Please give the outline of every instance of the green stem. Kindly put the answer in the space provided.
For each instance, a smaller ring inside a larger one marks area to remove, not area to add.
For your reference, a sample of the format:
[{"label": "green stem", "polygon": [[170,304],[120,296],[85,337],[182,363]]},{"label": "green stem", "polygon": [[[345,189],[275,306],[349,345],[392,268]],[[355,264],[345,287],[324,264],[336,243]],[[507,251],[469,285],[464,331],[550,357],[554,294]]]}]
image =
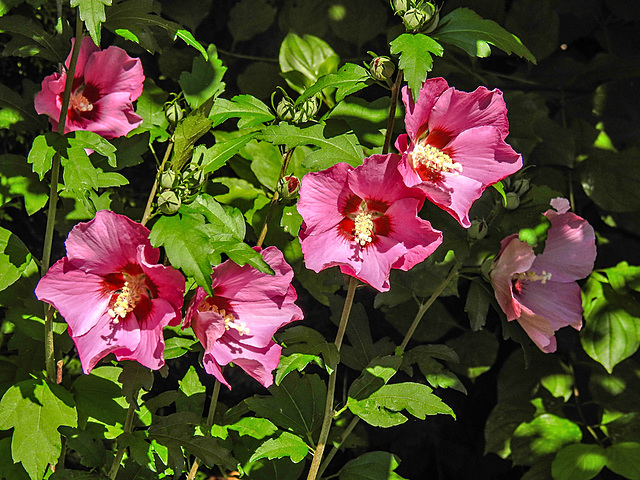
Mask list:
[{"label": "green stem", "polygon": [[[52,163],[51,178],[45,235],[41,265],[41,276],[45,275],[50,265],[58,196],[58,186],[60,174],[61,162],[61,155],[57,152],[53,158]],[[76,38],[73,48],[69,68],[66,74],[65,86],[57,130],[61,136],[64,132],[73,81],[83,35],[83,24],[78,14],[76,21]],[[52,306],[47,303],[45,310],[44,340],[45,346],[45,361],[47,376],[51,382],[55,382],[56,376],[53,330],[53,318],[54,310]]]},{"label": "green stem", "polygon": [[407,345],[418,326],[423,316],[448,285],[456,276],[461,265],[457,262],[452,268],[448,275],[445,279],[427,301],[423,304],[421,304],[417,313],[401,344],[396,350],[396,355],[401,355],[404,351]]},{"label": "green stem", "polygon": [[265,239],[268,229],[268,224],[270,220],[272,215],[273,209],[279,197],[277,187],[280,181],[284,176],[288,168],[289,164],[291,158],[293,153],[293,149],[286,151],[283,158],[283,162],[276,185],[276,190],[275,190],[268,208],[262,228],[256,246],[261,247]]},{"label": "green stem", "polygon": [[330,452],[322,463],[319,469],[318,476],[321,477],[324,472],[337,452],[352,432],[358,423],[361,417],[355,416],[354,417],[349,424],[343,433],[342,433],[340,441],[338,445],[334,446]]},{"label": "green stem", "polygon": [[[120,447],[117,452],[109,472],[109,477],[111,480],[115,480],[120,467],[120,465],[126,449],[125,447]],[[124,433],[131,433],[136,409],[134,404],[130,402],[127,414],[123,430],[124,430]]]},{"label": "green stem", "polygon": [[396,75],[396,79],[391,89],[391,100],[384,143],[382,151],[383,155],[389,153],[392,138],[395,119],[397,104],[403,79],[403,73],[400,69]]},{"label": "green stem", "polygon": [[173,147],[173,141],[170,141],[168,145],[162,162],[160,166],[146,204],[141,223],[144,226],[150,217],[151,207],[156,194],[159,180],[161,174],[164,170],[165,165],[169,158]]},{"label": "green stem", "polygon": [[[316,480],[320,474],[319,470],[334,414],[334,410],[333,406],[337,376],[337,364],[329,377],[323,422],[318,442],[315,449],[313,458],[307,478],[307,480]],[[347,294],[334,344],[335,344],[339,353],[344,336],[356,289],[358,282],[355,277],[350,277]]]},{"label": "green stem", "polygon": [[[207,429],[205,432],[206,437],[211,435],[211,428],[213,424],[214,416],[216,408],[221,385],[219,381],[216,380],[214,384],[211,401],[210,404],[206,423]],[[198,470],[200,463],[197,457],[194,461],[187,477],[187,480],[193,480]]]}]

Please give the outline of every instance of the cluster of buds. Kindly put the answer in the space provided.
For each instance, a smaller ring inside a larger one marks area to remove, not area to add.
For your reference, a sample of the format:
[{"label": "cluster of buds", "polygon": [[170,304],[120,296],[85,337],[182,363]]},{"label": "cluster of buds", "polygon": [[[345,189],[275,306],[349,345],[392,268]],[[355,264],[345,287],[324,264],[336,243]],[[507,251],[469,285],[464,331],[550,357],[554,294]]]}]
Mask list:
[{"label": "cluster of buds", "polygon": [[505,190],[505,194],[506,198],[504,207],[508,210],[514,210],[518,208],[522,197],[527,193],[530,188],[529,180],[525,178],[520,178],[513,180],[509,178],[502,180]]},{"label": "cluster of buds", "polygon": [[395,13],[402,17],[406,30],[411,32],[430,33],[436,28],[439,22],[439,7],[435,6],[433,2],[424,0],[391,0],[391,5]]},{"label": "cluster of buds", "polygon": [[175,214],[183,203],[190,203],[194,198],[206,179],[206,175],[202,167],[198,164],[193,162],[188,165],[184,171],[180,173],[173,170],[163,171],[159,177],[159,184],[161,191],[157,200],[158,209],[165,215],[170,215]]},{"label": "cluster of buds", "polygon": [[310,97],[299,105],[295,105],[295,101],[293,100],[283,91],[284,96],[275,108],[277,117],[281,120],[295,124],[305,123],[313,120],[318,111],[320,106],[320,102],[317,96]]}]

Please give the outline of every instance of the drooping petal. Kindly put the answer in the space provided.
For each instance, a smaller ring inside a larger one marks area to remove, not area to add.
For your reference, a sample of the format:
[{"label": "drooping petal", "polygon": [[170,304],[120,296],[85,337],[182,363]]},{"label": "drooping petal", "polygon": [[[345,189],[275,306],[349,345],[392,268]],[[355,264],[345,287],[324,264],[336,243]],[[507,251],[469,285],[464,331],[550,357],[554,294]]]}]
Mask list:
[{"label": "drooping petal", "polygon": [[157,263],[159,256],[159,250],[151,247],[148,239],[149,231],[143,226],[126,217],[107,210],[97,211],[95,218],[88,222],[78,224],[72,229],[65,243],[69,262],[76,267],[88,273],[103,275],[122,270],[127,264],[137,264],[138,255],[137,251],[138,245],[145,245],[145,258],[150,263]]},{"label": "drooping petal", "polygon": [[[100,51],[99,47],[95,45],[90,36],[84,36],[81,43],[75,70],[74,79],[83,78],[86,64],[90,57],[95,53]],[[69,54],[65,61],[65,65],[67,69],[69,68],[74,45],[75,43],[75,38],[71,38],[71,49]]]},{"label": "drooping petal", "polygon": [[522,313],[518,321],[527,334],[536,345],[545,353],[552,353],[556,351],[557,347],[557,342],[555,336],[555,330],[548,321],[544,317],[534,314],[526,309],[523,309]]},{"label": "drooping petal", "polygon": [[106,95],[93,104],[93,109],[90,116],[80,116],[76,121],[70,121],[66,127],[66,131],[70,131],[82,129],[94,132],[102,136],[107,139],[112,139],[125,135],[142,123],[142,118],[135,113],[127,92],[114,92]]},{"label": "drooping petal", "polygon": [[432,108],[428,123],[430,131],[440,130],[448,133],[452,136],[456,136],[467,130],[475,127],[490,126],[498,129],[501,134],[500,138],[504,139],[508,133],[507,108],[501,91],[496,89],[491,91],[482,86],[471,92],[465,92],[450,88],[441,94]]},{"label": "drooping petal", "polygon": [[512,281],[514,274],[525,272],[529,270],[535,258],[535,254],[532,247],[518,239],[517,235],[513,235],[502,240],[502,249],[490,272],[490,279],[495,292],[495,296],[500,306],[506,315],[508,322],[517,319],[521,313],[521,305],[514,297],[512,287]]},{"label": "drooping petal", "polygon": [[198,308],[203,300],[207,297],[207,293],[205,291],[202,287],[197,287],[195,292],[188,305],[183,322],[182,327],[184,329],[190,327],[195,317],[198,313],[199,315]]},{"label": "drooping petal", "polygon": [[395,240],[387,237],[379,236],[375,242],[375,246],[372,244],[362,250],[360,263],[352,261],[340,266],[342,272],[352,275],[381,292],[390,290],[389,278],[392,266],[406,253],[406,248]]},{"label": "drooping petal", "polygon": [[533,282],[523,281],[520,293],[516,295],[517,300],[535,314],[545,318],[555,330],[570,325],[580,331],[582,323],[582,309],[581,290],[576,282],[563,283],[551,281],[544,283],[539,281]]},{"label": "drooping petal", "polygon": [[221,339],[214,348],[212,354],[219,365],[226,365],[232,362],[239,367],[265,387],[267,388],[273,384],[273,377],[272,372],[279,364],[281,352],[281,347],[271,340],[265,347],[257,348],[250,346],[241,344],[240,349],[236,343],[231,344]]},{"label": "drooping petal", "polygon": [[424,82],[419,94],[417,104],[413,99],[412,93],[406,85],[402,90],[402,97],[405,107],[405,126],[410,138],[414,140],[421,136],[427,129],[431,112],[440,95],[449,88],[445,79],[438,77],[429,79]]},{"label": "drooping petal", "polygon": [[588,276],[593,269],[596,256],[595,235],[593,228],[587,221],[572,213],[568,212],[561,214],[555,214],[550,219],[552,226],[548,231],[548,235],[543,253],[537,256],[531,268],[539,274],[544,271],[552,274],[552,280],[556,282],[571,282]]},{"label": "drooping petal", "polygon": [[53,129],[56,130],[58,126],[58,122],[62,106],[61,103],[61,95],[64,90],[64,86],[66,81],[66,74],[55,73],[48,76],[43,80],[41,91],[36,94],[34,101],[35,110],[39,114],[48,116]]},{"label": "drooping petal", "polygon": [[[140,59],[130,57],[123,49],[112,46],[104,50],[95,52],[88,58],[84,72],[84,79],[86,84],[90,84],[94,86],[104,95],[116,92],[129,93],[129,101],[134,101],[141,95],[145,78]],[[104,72],[109,72],[109,75],[105,75]]]},{"label": "drooping petal", "polygon": [[305,220],[305,232],[310,235],[332,229],[342,220],[343,216],[341,212],[346,203],[349,191],[345,181],[346,174],[354,168],[345,163],[339,163],[321,172],[313,172],[304,176],[301,182],[300,197],[296,207]]},{"label": "drooping petal", "polygon": [[107,311],[112,294],[106,288],[104,280],[99,276],[87,273],[74,267],[65,257],[54,264],[39,282],[35,290],[36,297],[40,300],[51,304],[58,310],[68,324],[71,335],[80,336],[85,334],[94,327],[101,319],[106,322],[110,320]]}]

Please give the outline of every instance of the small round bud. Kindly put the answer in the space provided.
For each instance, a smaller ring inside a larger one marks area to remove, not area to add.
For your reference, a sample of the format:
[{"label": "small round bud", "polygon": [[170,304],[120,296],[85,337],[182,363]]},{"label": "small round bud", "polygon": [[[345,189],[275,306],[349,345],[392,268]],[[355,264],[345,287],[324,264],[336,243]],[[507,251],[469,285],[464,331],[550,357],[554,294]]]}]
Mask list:
[{"label": "small round bud", "polygon": [[468,237],[471,240],[480,240],[486,237],[488,230],[488,226],[484,220],[473,220],[470,226],[467,231]]},{"label": "small round bud", "polygon": [[440,18],[439,11],[432,3],[428,3],[424,6],[427,19],[420,31],[421,32],[426,34],[432,32],[438,25]]},{"label": "small round bud", "polygon": [[300,188],[300,180],[293,175],[289,175],[282,177],[279,181],[276,189],[278,193],[279,198],[283,200],[291,200],[297,196]]},{"label": "small round bud", "polygon": [[407,0],[391,0],[391,6],[396,14],[401,15],[403,15],[410,7],[409,1]]},{"label": "small round bud", "polygon": [[294,123],[303,123],[312,120],[315,116],[319,109],[319,100],[317,96],[314,96],[304,101],[301,106],[299,106],[294,119]]},{"label": "small round bud", "polygon": [[377,80],[381,81],[385,81],[390,79],[395,71],[395,66],[393,62],[387,57],[376,57],[373,61],[370,68],[370,72],[373,77]]},{"label": "small round bud", "polygon": [[181,205],[181,201],[177,194],[173,191],[169,190],[164,190],[158,197],[157,204],[159,209],[163,214],[167,215],[171,215],[177,212]]},{"label": "small round bud", "polygon": [[190,163],[182,174],[182,181],[188,188],[193,189],[200,187],[204,181],[205,175],[203,169],[199,166],[195,164]]},{"label": "small round bud", "polygon": [[518,194],[514,192],[508,192],[506,195],[506,203],[505,208],[508,210],[514,210],[518,208],[520,204],[520,198]]},{"label": "small round bud", "polygon": [[172,170],[167,170],[160,174],[159,182],[160,186],[164,189],[170,189],[174,187],[176,179],[176,172]]},{"label": "small round bud", "polygon": [[284,121],[289,122],[293,122],[296,112],[296,110],[294,106],[294,102],[288,97],[284,97],[278,104],[276,108],[276,113],[278,118]]},{"label": "small round bud", "polygon": [[513,183],[513,188],[518,195],[521,196],[525,194],[530,188],[530,183],[528,179],[526,178],[522,178],[517,180]]},{"label": "small round bud", "polygon": [[170,124],[175,125],[183,118],[184,112],[177,102],[172,103],[165,106],[165,115]]},{"label": "small round bud", "polygon": [[411,8],[404,13],[403,17],[403,21],[407,30],[412,31],[419,31],[429,19],[426,14],[426,13],[421,10],[415,8]]}]

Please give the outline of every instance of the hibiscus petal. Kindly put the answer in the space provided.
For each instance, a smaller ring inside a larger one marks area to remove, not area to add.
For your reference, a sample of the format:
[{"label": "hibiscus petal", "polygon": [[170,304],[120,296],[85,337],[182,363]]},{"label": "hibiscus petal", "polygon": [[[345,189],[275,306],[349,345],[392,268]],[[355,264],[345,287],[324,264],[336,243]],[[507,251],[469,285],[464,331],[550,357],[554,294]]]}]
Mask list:
[{"label": "hibiscus petal", "polygon": [[439,97],[449,88],[445,79],[439,77],[428,79],[424,82],[420,92],[417,103],[414,102],[411,90],[406,85],[402,90],[402,97],[405,107],[405,124],[406,130],[411,139],[416,139],[423,134],[427,128],[432,109]]},{"label": "hibiscus petal", "polygon": [[518,240],[517,235],[513,235],[503,240],[502,245],[502,250],[494,264],[489,274],[491,282],[495,292],[495,296],[500,306],[505,313],[509,322],[516,319],[521,315],[521,305],[514,297],[512,286],[512,279],[514,274],[525,272],[529,270],[535,258],[535,254],[532,248],[527,244]]},{"label": "hibiscus petal", "polygon": [[483,126],[491,126],[498,129],[503,140],[508,134],[507,108],[501,91],[497,89],[489,90],[482,86],[471,92],[465,92],[450,88],[439,96],[431,111],[428,121],[430,131],[438,130],[443,131],[455,136],[471,128]]},{"label": "hibiscus petal", "polygon": [[128,92],[115,92],[105,95],[93,104],[94,111],[89,115],[79,117],[76,124],[83,127],[83,129],[91,131],[100,135],[107,139],[112,139],[125,135],[142,123],[142,118],[135,113]]},{"label": "hibiscus petal", "polygon": [[588,276],[593,269],[596,256],[595,236],[593,228],[587,221],[572,213],[568,212],[563,214],[553,214],[550,219],[552,226],[548,231],[548,235],[543,253],[537,256],[531,268],[539,274],[544,271],[552,275],[551,279],[555,282],[571,282]]},{"label": "hibiscus petal", "polygon": [[[76,79],[84,77],[85,66],[89,58],[95,53],[100,51],[100,49],[93,41],[91,37],[85,36],[82,40],[75,70],[74,79]],[[71,43],[72,47],[68,56],[65,61],[65,66],[69,68],[74,45],[75,43],[75,38],[71,38]]]},{"label": "hibiscus petal", "polygon": [[148,238],[149,230],[126,217],[107,210],[97,211],[95,218],[88,222],[80,223],[72,229],[65,243],[69,262],[76,267],[86,272],[101,275],[118,272],[128,264],[137,264],[137,245],[145,245],[146,250],[145,257],[149,263],[156,263],[159,258],[159,250],[151,248]]},{"label": "hibiscus petal", "polygon": [[304,176],[301,182],[300,198],[297,204],[298,211],[305,220],[306,233],[310,235],[332,229],[343,219],[342,211],[350,192],[345,181],[346,174],[354,168],[345,163],[339,163],[324,171],[310,173]]},{"label": "hibiscus petal", "polygon": [[557,348],[557,344],[555,336],[555,331],[548,321],[542,316],[536,315],[523,309],[522,315],[518,320],[519,323],[534,343],[545,353],[551,353],[555,352]]},{"label": "hibiscus petal", "polygon": [[517,300],[534,314],[545,318],[554,330],[570,325],[579,331],[582,325],[582,303],[580,287],[575,282],[563,283],[548,281],[544,284],[538,281],[532,282],[523,280],[521,292],[516,295]]},{"label": "hibiscus petal", "polygon": [[254,348],[250,346],[246,346],[241,350],[238,349],[236,344],[229,345],[223,342],[216,345],[214,357],[222,366],[232,362],[239,367],[265,387],[267,388],[273,384],[273,377],[272,372],[279,364],[282,348],[272,341],[266,347],[260,348]]},{"label": "hibiscus petal", "polygon": [[[140,59],[130,57],[124,49],[112,46],[104,50],[94,52],[87,61],[84,70],[84,75],[85,83],[95,86],[102,95],[115,92],[125,92],[129,94],[128,101],[134,101],[141,95],[145,78],[142,66]],[[105,72],[110,72],[106,76]]]},{"label": "hibiscus petal", "polygon": [[[406,253],[406,248],[396,240],[387,237],[377,236],[375,242],[362,250],[362,262],[358,264],[350,263],[347,265],[354,269],[354,276],[360,280],[368,284],[379,291],[388,291],[390,287],[389,281],[389,277],[392,266],[397,262],[400,257]],[[354,265],[360,267],[355,270]]]},{"label": "hibiscus petal", "polygon": [[96,326],[99,320],[110,321],[107,311],[112,294],[106,290],[104,280],[100,277],[77,269],[69,263],[68,259],[64,257],[53,265],[46,274],[39,282],[35,290],[36,297],[40,300],[49,303],[55,307],[65,319],[69,326],[71,334],[78,336],[83,335]]},{"label": "hibiscus petal", "polygon": [[[355,271],[359,271],[362,262],[361,249],[357,247],[354,241],[346,238],[340,233],[337,227],[321,234],[307,236],[301,243],[301,248],[304,256],[304,260],[306,267],[318,273],[324,269],[339,265],[351,265]],[[326,252],[331,252],[330,256]]]},{"label": "hibiscus petal", "polygon": [[219,382],[223,384],[231,390],[231,386],[230,385],[223,376],[221,367],[216,361],[213,355],[205,352],[203,359],[203,364],[205,371],[209,374],[214,376]]},{"label": "hibiscus petal", "polygon": [[155,256],[153,249],[148,245],[138,245],[138,254],[137,263],[141,266],[144,273],[156,288],[156,295],[161,298],[169,302],[174,307],[174,316],[169,324],[173,326],[180,324],[181,320],[181,308],[184,302],[185,280],[181,273],[173,267],[159,264],[153,264],[146,261],[145,256],[148,254]]}]

